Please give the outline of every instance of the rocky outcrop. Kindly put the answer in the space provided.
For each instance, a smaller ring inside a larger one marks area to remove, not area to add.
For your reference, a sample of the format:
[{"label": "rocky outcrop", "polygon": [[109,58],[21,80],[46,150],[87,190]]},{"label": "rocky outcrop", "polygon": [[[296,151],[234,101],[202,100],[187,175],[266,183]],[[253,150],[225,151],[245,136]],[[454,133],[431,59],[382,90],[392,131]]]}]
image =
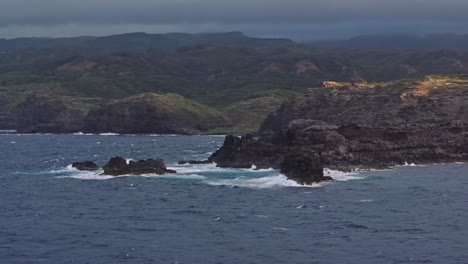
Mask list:
[{"label": "rocky outcrop", "polygon": [[176,173],[176,171],[167,169],[163,161],[159,159],[157,160],[152,159],[135,161],[131,161],[127,162],[124,158],[120,157],[113,157],[103,168],[104,172],[103,174],[112,176],[129,175],[155,174],[163,174]]},{"label": "rocky outcrop", "polygon": [[291,179],[303,185],[309,185],[320,182],[325,181],[329,181],[334,180],[328,176],[324,176],[323,171],[323,166],[320,157],[316,154],[312,152],[302,151],[297,152],[290,152],[286,155],[284,157],[283,161],[280,166],[281,173],[287,175],[289,179]]},{"label": "rocky outcrop", "polygon": [[468,83],[457,77],[445,77],[429,77],[421,81],[411,82],[399,82],[383,85],[368,84],[364,86],[351,85],[342,87],[310,89],[303,97],[282,107],[267,118],[260,130],[262,141],[293,146],[306,146],[311,150],[320,154],[325,166],[347,169],[355,167],[383,167],[406,163],[430,163],[468,161]]},{"label": "rocky outcrop", "polygon": [[206,131],[213,128],[225,126],[226,127],[230,125],[229,120],[217,111],[206,106],[197,103],[175,94],[168,94],[164,95],[151,93],[148,93],[116,101],[90,112],[86,119],[86,127],[84,131],[93,133],[108,132],[135,134],[146,134],[150,133],[167,134],[194,134]]},{"label": "rocky outcrop", "polygon": [[322,164],[319,156],[304,149],[298,148],[292,148],[286,145],[274,144],[258,140],[249,135],[243,137],[231,136],[227,136],[223,146],[209,158],[209,161],[216,163],[218,167],[241,168],[246,168],[269,169],[267,168],[280,169],[290,179],[295,181],[301,184],[306,185],[331,179],[328,177],[324,177]]},{"label": "rocky outcrop", "polygon": [[243,168],[251,168],[254,166],[259,169],[263,169],[272,168],[279,169],[279,165],[283,159],[284,154],[288,151],[282,146],[256,140],[250,135],[239,137],[231,135],[226,137],[223,146],[211,156],[208,160],[215,163],[220,167]]},{"label": "rocky outcrop", "polygon": [[99,166],[95,163],[91,161],[86,161],[84,162],[76,162],[72,164],[72,167],[78,170],[83,171],[94,171],[99,170]]},{"label": "rocky outcrop", "polygon": [[[228,137],[223,147],[210,158],[220,166],[231,167],[247,167],[252,164],[280,169],[291,179],[304,184],[328,179],[319,174],[319,164],[331,168],[347,171],[357,168],[382,168],[407,163],[417,163],[422,164],[448,162],[468,162],[468,77],[460,76],[433,76],[420,81],[409,82],[405,81],[382,84],[347,85],[343,84],[311,89],[298,99],[284,105],[265,120],[259,132],[259,139]],[[317,178],[306,178],[315,174]]]}]

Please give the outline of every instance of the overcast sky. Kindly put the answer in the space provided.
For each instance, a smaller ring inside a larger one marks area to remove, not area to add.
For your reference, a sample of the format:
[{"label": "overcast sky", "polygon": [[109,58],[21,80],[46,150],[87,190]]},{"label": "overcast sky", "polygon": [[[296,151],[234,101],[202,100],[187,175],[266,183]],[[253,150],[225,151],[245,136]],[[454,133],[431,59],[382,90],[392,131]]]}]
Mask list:
[{"label": "overcast sky", "polygon": [[130,32],[164,33],[169,32],[211,32],[242,31],[251,36],[291,37],[300,40],[349,37],[362,34],[409,33],[425,34],[446,32],[451,33],[468,33],[468,0],[228,0],[75,0],[0,0],[0,38],[8,38],[32,36],[46,36],[50,37],[88,35],[105,35]]}]

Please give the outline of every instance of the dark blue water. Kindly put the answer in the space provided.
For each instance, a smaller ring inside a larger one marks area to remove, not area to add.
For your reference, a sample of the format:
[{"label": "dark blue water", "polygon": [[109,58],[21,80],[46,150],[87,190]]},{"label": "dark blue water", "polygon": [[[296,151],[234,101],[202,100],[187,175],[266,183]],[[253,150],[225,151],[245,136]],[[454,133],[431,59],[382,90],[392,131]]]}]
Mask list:
[{"label": "dark blue water", "polygon": [[172,167],[178,159],[203,159],[218,148],[223,141],[223,137],[147,136],[4,135],[0,135],[0,263],[308,263],[468,263],[468,165],[457,164],[421,167],[401,167],[387,171],[361,173],[357,175],[331,173],[341,181],[312,188],[297,187],[275,171],[231,170],[217,169],[211,165],[176,167],[182,174],[161,177],[153,175],[111,178],[92,173],[81,173],[66,167],[74,161],[93,160],[103,165],[111,156],[119,155],[133,159],[162,157]]}]

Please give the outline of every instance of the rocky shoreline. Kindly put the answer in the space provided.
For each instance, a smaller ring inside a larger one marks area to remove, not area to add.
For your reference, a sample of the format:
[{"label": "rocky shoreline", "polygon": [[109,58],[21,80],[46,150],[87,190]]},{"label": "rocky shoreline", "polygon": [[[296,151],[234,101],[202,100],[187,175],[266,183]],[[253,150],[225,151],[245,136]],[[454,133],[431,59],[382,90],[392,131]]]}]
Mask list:
[{"label": "rocky shoreline", "polygon": [[344,171],[350,171],[358,169],[380,169],[408,163],[425,164],[463,162],[468,162],[468,78],[449,76],[428,77],[422,81],[389,83],[376,85],[362,83],[348,84],[333,82],[325,82],[322,87],[310,89],[296,100],[285,104],[265,120],[256,136],[227,136],[222,147],[204,161],[181,161],[180,164],[191,164],[216,163],[218,167],[231,168],[254,168],[262,169],[271,168],[279,170],[290,179],[304,185],[333,180],[323,175],[323,167]]},{"label": "rocky shoreline", "polygon": [[365,84],[324,83],[323,87],[311,89],[296,101],[284,105],[266,119],[258,133],[258,139],[251,136],[238,137],[228,136],[220,150],[213,154],[208,160],[216,163],[221,167],[243,168],[252,166],[279,169],[290,178],[302,184],[327,180],[320,171],[324,167],[344,171],[350,171],[358,169],[382,169],[407,163],[426,164],[464,162],[468,162],[468,82],[464,79],[441,78],[435,79],[428,78],[423,81],[410,84],[389,84],[385,86],[372,86]]}]

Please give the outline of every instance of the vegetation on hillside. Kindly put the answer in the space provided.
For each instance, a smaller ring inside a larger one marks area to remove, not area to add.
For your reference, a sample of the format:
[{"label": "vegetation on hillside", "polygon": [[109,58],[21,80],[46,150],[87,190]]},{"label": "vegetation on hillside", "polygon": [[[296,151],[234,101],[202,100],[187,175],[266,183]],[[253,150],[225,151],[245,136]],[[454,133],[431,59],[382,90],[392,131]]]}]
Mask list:
[{"label": "vegetation on hillside", "polygon": [[[377,82],[390,84],[399,79],[413,80],[435,74],[468,74],[468,53],[438,50],[419,52],[378,50],[320,49],[308,44],[299,44],[283,39],[263,39],[249,38],[239,33],[198,35],[181,34],[153,35],[139,33],[97,38],[80,38],[74,43],[69,39],[42,40],[31,49],[28,43],[0,54],[0,127],[10,126],[15,107],[28,95],[35,92],[63,96],[90,103],[80,107],[84,112],[115,100],[146,93],[177,94],[204,105],[214,108],[232,121],[230,131],[255,131],[265,116],[294,95],[329,80],[348,83],[372,83]],[[14,42],[0,41],[0,49],[11,47]],[[228,131],[224,127],[216,131]],[[167,43],[176,43],[173,47]],[[75,49],[63,47],[81,47]]]}]

